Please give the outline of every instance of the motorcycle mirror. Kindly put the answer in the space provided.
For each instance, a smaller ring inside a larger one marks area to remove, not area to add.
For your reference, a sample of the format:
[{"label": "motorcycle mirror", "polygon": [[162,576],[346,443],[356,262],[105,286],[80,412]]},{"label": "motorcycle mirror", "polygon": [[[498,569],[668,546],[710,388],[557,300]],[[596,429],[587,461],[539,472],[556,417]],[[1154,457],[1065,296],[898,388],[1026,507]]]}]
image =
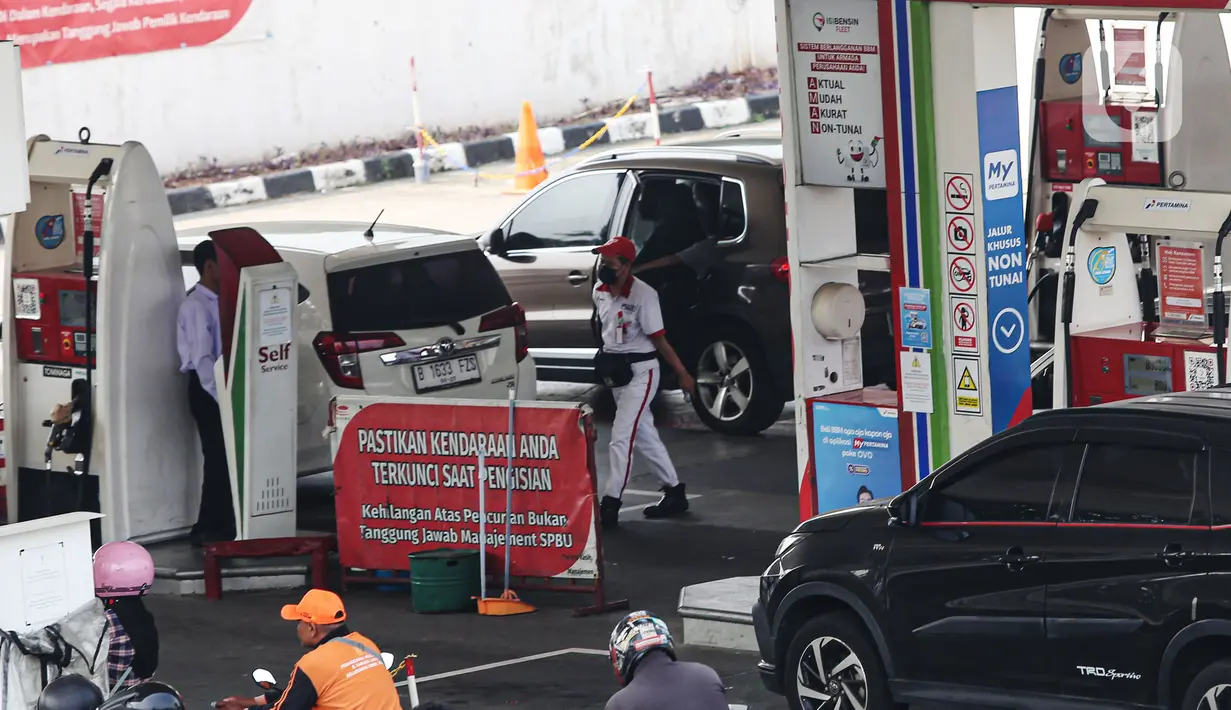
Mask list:
[{"label": "motorcycle mirror", "polygon": [[394,658],[392,654],[388,652],[382,652],[381,655],[382,660],[386,669],[391,669],[393,665]]},{"label": "motorcycle mirror", "polygon": [[272,688],[276,683],[274,676],[270,671],[262,668],[258,668],[252,672],[251,677],[256,684],[264,689]]}]

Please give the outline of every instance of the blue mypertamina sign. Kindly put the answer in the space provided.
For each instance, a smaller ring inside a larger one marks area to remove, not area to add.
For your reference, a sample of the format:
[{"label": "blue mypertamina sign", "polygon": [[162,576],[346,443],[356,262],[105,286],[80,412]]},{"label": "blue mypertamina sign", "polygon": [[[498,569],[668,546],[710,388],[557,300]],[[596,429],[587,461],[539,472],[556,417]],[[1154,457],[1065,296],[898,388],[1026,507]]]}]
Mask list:
[{"label": "blue mypertamina sign", "polygon": [[989,367],[989,394],[993,432],[999,432],[1027,418],[1033,410],[1030,376],[1030,357],[1028,323],[1027,247],[1024,232],[1024,213],[1022,167],[1020,163],[1017,90],[1015,85],[977,92],[979,146],[982,165],[982,197],[987,308],[990,328]]}]

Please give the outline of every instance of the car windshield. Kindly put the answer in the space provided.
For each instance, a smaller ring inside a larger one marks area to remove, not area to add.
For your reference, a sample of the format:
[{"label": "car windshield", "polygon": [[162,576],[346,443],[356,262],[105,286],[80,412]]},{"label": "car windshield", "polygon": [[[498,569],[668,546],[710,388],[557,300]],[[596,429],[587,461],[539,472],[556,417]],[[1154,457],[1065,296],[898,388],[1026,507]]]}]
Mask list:
[{"label": "car windshield", "polygon": [[467,320],[509,305],[511,300],[503,283],[485,255],[477,248],[428,257],[402,260],[334,272],[328,275],[329,298],[334,329],[342,332],[393,331],[438,327]]}]

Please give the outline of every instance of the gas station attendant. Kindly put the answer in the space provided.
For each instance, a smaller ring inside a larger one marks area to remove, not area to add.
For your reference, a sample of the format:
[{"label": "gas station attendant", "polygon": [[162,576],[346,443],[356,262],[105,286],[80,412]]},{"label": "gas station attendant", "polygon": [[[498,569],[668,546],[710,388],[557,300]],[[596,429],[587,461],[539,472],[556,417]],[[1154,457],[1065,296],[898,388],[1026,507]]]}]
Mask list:
[{"label": "gas station attendant", "polygon": [[202,492],[198,518],[189,536],[193,546],[235,539],[236,531],[225,445],[214,373],[215,363],[221,355],[221,333],[218,302],[219,280],[216,250],[212,240],[205,240],[196,246],[193,253],[194,264],[200,275],[199,283],[191,288],[179,310],[177,324],[177,345],[181,363],[180,371],[189,375],[188,396],[190,410],[198,429],[204,461]]},{"label": "gas station attendant", "polygon": [[601,259],[593,297],[601,329],[602,348],[596,357],[595,368],[601,380],[612,387],[617,407],[612,427],[609,458],[611,469],[605,492],[600,504],[600,516],[603,527],[617,527],[622,495],[630,477],[634,446],[646,458],[653,473],[659,480],[664,494],[659,502],[644,509],[645,518],[661,518],[683,514],[689,508],[684,484],[680,483],[669,454],[654,426],[649,406],[658,389],[660,381],[659,354],[674,369],[682,389],[692,394],[696,384],[666,338],[658,295],[654,288],[633,276],[632,264],[636,256],[636,246],[630,239],[618,236],[593,250]]}]

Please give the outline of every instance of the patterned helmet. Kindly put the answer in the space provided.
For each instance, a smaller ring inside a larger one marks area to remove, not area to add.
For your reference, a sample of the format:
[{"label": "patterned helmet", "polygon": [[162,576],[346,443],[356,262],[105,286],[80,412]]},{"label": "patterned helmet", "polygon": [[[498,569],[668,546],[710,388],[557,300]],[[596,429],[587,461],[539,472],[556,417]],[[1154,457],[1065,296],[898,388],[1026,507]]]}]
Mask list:
[{"label": "patterned helmet", "polygon": [[110,598],[144,595],[152,585],[155,573],[153,560],[148,552],[141,546],[133,542],[122,541],[109,543],[99,548],[94,556],[93,565],[96,596],[103,598]]},{"label": "patterned helmet", "polygon": [[663,649],[674,661],[676,657],[672,636],[665,622],[645,611],[639,611],[628,615],[618,623],[611,635],[609,643],[611,659],[618,680],[623,687],[631,682],[637,663],[653,649]]}]

